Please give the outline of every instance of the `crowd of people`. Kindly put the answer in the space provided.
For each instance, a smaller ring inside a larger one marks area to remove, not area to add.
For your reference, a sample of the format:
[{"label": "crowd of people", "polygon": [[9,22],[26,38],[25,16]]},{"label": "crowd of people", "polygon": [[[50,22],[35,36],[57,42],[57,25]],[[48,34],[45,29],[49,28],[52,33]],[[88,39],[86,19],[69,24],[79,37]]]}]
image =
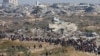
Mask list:
[{"label": "crowd of people", "polygon": [[[86,40],[85,40],[81,38],[77,39],[78,40],[74,39],[70,39],[62,38],[63,39],[55,38],[42,38],[44,37],[36,38],[38,37],[34,38],[25,37],[22,35],[11,35],[11,37],[9,39],[13,41],[17,39],[19,39],[21,41],[32,41],[45,42],[50,44],[50,45],[54,44],[52,45],[59,45],[60,43],[60,45],[65,47],[69,46],[73,46],[76,50],[78,50],[86,52],[89,52],[98,53],[96,52],[100,53],[98,52],[100,49],[100,47],[97,47],[96,42],[95,43],[96,39]],[[42,45],[41,44],[41,46],[42,46]]]},{"label": "crowd of people", "polygon": [[[16,34],[18,33],[8,36],[4,34],[2,33],[4,32],[0,32],[0,38],[3,37],[7,36],[5,37],[9,38],[9,40],[15,41],[13,40],[19,39],[21,41],[32,41],[45,42],[50,44],[51,45],[59,45],[60,43],[60,45],[65,47],[69,46],[73,46],[76,50],[78,50],[82,51],[87,52],[100,53],[100,47],[97,47],[96,43],[96,39],[87,40],[85,39],[80,38],[76,40],[77,39],[73,39],[61,38],[54,38],[46,37],[48,38],[40,37],[26,37],[22,34]],[[42,47],[42,43],[39,47],[41,48]],[[36,47],[34,44],[34,49]]]}]

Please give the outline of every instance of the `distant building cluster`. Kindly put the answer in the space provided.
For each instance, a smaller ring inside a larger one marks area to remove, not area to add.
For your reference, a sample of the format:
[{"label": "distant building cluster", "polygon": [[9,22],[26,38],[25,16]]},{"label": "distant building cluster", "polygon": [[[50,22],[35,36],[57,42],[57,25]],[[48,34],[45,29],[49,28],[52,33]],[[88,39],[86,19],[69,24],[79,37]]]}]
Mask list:
[{"label": "distant building cluster", "polygon": [[29,4],[18,5],[18,0],[3,0],[3,2],[4,3],[0,4],[0,16],[14,16],[21,17],[30,16],[37,15],[39,17],[47,16],[50,15],[48,16],[53,15],[61,15],[72,16],[73,15],[80,16],[93,15],[97,15],[95,16],[100,15],[100,4],[96,4],[84,3],[77,4],[67,3],[55,3],[51,5],[49,4],[43,4],[38,1],[37,1],[35,5],[27,5]]},{"label": "distant building cluster", "polygon": [[4,8],[14,6],[18,6],[18,0],[3,0],[3,6]]}]

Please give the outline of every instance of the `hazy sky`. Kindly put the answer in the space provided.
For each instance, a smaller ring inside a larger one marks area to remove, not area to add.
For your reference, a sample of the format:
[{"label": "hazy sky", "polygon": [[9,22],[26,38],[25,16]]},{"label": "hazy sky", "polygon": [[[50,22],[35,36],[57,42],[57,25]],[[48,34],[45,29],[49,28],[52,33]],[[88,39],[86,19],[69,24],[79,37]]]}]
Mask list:
[{"label": "hazy sky", "polygon": [[[53,3],[60,2],[69,3],[67,2],[74,3],[83,3],[81,2],[90,3],[100,3],[100,0],[38,0],[39,2],[44,3]],[[37,0],[18,0],[19,2],[19,4],[35,4]],[[2,3],[2,0],[0,0],[0,3]]]}]

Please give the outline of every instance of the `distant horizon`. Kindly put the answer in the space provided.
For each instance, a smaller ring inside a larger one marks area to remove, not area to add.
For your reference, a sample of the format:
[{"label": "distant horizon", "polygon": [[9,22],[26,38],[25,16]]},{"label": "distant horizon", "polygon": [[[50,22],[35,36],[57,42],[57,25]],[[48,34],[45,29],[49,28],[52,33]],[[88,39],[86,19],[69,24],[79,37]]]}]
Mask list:
[{"label": "distant horizon", "polygon": [[[74,0],[29,0],[31,1],[27,0],[18,0],[19,4],[22,4],[20,5],[24,4],[28,4],[32,5],[36,4],[36,1],[39,1],[41,3],[53,4],[54,3],[75,3],[73,4],[85,3],[98,4],[100,4],[100,0],[76,0],[78,1]],[[3,0],[0,0],[0,2],[1,4]]]}]

